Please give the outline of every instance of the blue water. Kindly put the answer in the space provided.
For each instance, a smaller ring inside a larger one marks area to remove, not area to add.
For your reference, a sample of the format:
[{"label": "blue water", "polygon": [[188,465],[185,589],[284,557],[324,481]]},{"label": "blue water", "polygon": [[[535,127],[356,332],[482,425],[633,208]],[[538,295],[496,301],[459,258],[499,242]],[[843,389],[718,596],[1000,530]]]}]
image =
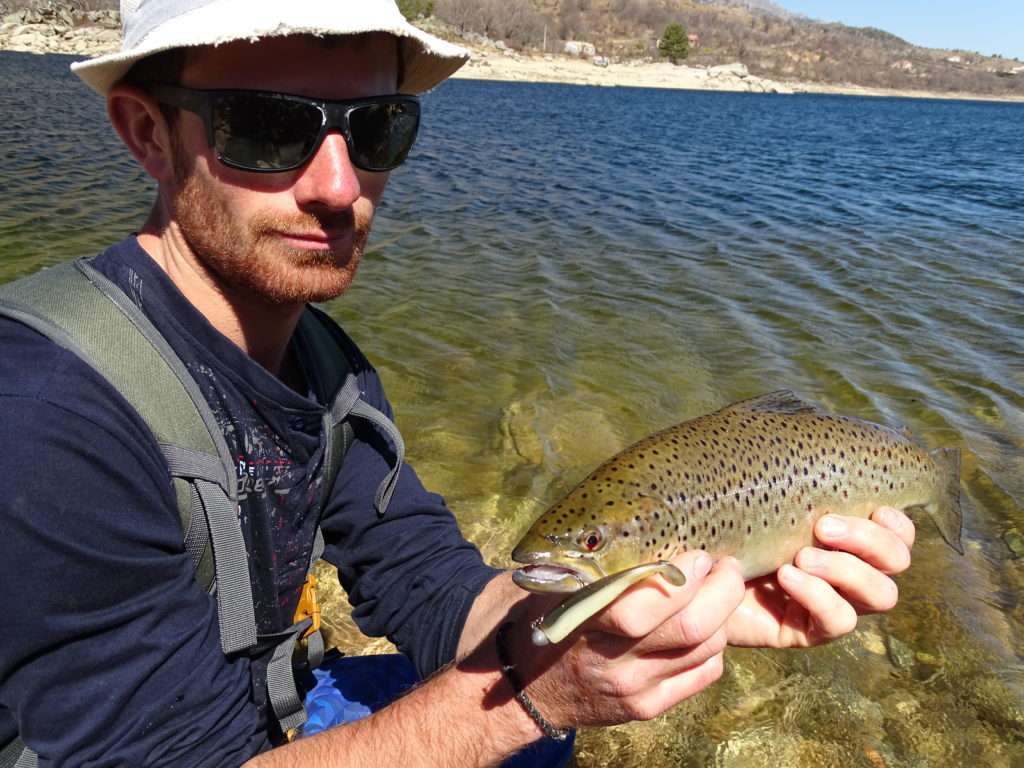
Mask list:
[{"label": "blue water", "polygon": [[[890,616],[864,620],[854,637],[817,651],[786,654],[732,653],[727,677],[707,694],[656,724],[583,735],[577,752],[580,766],[761,765],[1016,766],[1024,763],[1024,565],[1010,547],[1024,520],[1024,105],[828,96],[780,96],[452,81],[425,98],[424,132],[408,164],[394,174],[355,288],[327,306],[380,367],[414,462],[429,485],[446,495],[469,536],[500,563],[527,523],[607,456],[658,428],[770,389],[789,388],[838,412],[907,427],[927,445],[961,447],[967,556],[952,555],[922,519],[913,568],[900,580],[902,603]],[[154,190],[106,124],[101,101],[66,71],[70,57],[0,53],[0,281],[102,247],[140,226]]]}]

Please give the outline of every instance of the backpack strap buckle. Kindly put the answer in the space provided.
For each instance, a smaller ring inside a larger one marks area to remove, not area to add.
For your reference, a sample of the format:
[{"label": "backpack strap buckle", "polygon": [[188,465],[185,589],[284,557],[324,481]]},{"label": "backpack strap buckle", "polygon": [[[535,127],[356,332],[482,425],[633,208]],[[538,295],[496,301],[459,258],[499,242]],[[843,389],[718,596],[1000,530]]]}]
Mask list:
[{"label": "backpack strap buckle", "polygon": [[306,639],[320,630],[321,622],[321,611],[316,590],[318,581],[314,573],[308,573],[303,586],[293,619],[294,624],[299,624],[307,619],[311,619],[311,626],[302,634],[301,639]]}]

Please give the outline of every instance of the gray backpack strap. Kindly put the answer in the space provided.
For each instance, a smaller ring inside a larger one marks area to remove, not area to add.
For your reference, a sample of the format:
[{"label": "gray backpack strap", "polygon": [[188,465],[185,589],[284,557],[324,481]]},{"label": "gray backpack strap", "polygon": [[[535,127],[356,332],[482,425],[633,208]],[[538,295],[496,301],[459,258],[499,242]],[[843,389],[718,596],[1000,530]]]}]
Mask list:
[{"label": "gray backpack strap", "polygon": [[[318,629],[306,637],[306,658],[310,667],[318,667],[323,660],[324,650],[323,634]],[[313,549],[311,555],[308,573],[312,571],[315,564],[322,556],[325,549],[325,541],[321,530],[318,526],[315,536]]]},{"label": "gray backpack strap", "polygon": [[15,740],[4,747],[0,752],[0,768],[37,768],[38,764],[38,758],[35,752],[27,748],[20,739],[15,738]]},{"label": "gray backpack strap", "polygon": [[[284,733],[302,726],[307,716],[295,683],[293,660],[296,645],[313,623],[308,618],[275,635],[257,636],[247,554],[237,514],[237,489],[232,458],[206,401],[185,366],[137,306],[84,260],[52,268],[0,288],[0,312],[32,327],[83,359],[105,377],[133,406],[155,435],[174,481],[186,550],[195,566],[199,583],[216,594],[223,652],[231,653],[270,643],[274,650],[267,672],[268,694]],[[323,416],[326,439],[322,500],[326,501],[354,433],[347,417],[356,416],[373,422],[391,438],[399,459],[378,490],[376,505],[382,515],[387,506],[404,456],[404,444],[395,426],[382,414],[360,400],[358,386],[338,341],[311,309],[300,318],[300,328],[318,363],[316,371],[325,392],[338,392],[331,409]],[[35,755],[16,741],[0,753],[0,768],[35,768]],[[311,666],[317,666],[323,658],[323,636],[317,631],[306,636],[306,658]],[[309,569],[323,554],[324,539],[318,528]]]},{"label": "gray backpack strap", "polygon": [[[223,491],[225,467],[219,460],[205,453],[193,451],[172,445],[161,444],[161,448],[173,475],[190,478],[199,504],[199,511],[193,510],[192,521],[197,521],[204,530],[208,524],[208,534],[211,541],[216,575],[216,592],[222,649],[227,653],[244,650],[256,644],[257,634],[247,552],[238,521],[237,506]],[[192,531],[186,533],[186,544]]]},{"label": "gray backpack strap", "polygon": [[237,494],[234,464],[215,419],[195,381],[170,346],[140,310],[123,292],[84,260],[48,269],[0,287],[0,312],[34,328],[87,362],[109,381],[136,410],[153,433],[168,460],[174,482],[187,548],[197,566],[200,583],[209,588],[216,572],[218,611],[225,654],[243,650],[257,643],[252,593],[240,524],[237,518]]},{"label": "gray backpack strap", "polygon": [[333,426],[336,427],[351,416],[357,417],[369,422],[385,433],[391,441],[396,453],[395,465],[388,473],[378,488],[375,500],[375,505],[379,516],[383,516],[394,492],[399,472],[404,461],[405,448],[403,439],[396,426],[382,413],[361,399],[361,394],[356,377],[350,373],[334,402],[329,415]]},{"label": "gray backpack strap", "polygon": [[[297,689],[295,674],[296,648],[300,639],[305,639],[305,661],[311,669],[319,666],[323,659],[324,651],[323,635],[319,629],[309,632],[314,623],[313,618],[304,618],[281,633],[260,636],[260,642],[274,644],[274,651],[267,668],[267,680],[268,698],[283,733],[291,740],[295,733],[306,721],[308,716],[301,696]],[[324,552],[325,544],[321,530],[317,528],[307,578]],[[314,578],[312,586],[316,583]]]},{"label": "gray backpack strap", "polygon": [[[328,321],[320,319],[319,312],[308,307],[300,317],[298,330],[317,363],[314,370],[321,392],[338,394],[350,372],[350,367],[339,342],[327,326]],[[344,457],[353,440],[352,425],[346,421],[339,424],[333,421],[329,410],[324,416],[322,426],[325,437],[324,473],[320,498],[322,509],[329,497]],[[318,553],[313,561],[320,559]]]},{"label": "gray backpack strap", "polygon": [[267,669],[267,689],[270,702],[282,732],[290,741],[293,737],[295,730],[304,724],[308,717],[302,698],[297,689],[295,674],[294,659],[297,642],[310,627],[312,623],[312,619],[307,619],[294,625],[284,632],[266,636],[262,639],[277,642]]}]

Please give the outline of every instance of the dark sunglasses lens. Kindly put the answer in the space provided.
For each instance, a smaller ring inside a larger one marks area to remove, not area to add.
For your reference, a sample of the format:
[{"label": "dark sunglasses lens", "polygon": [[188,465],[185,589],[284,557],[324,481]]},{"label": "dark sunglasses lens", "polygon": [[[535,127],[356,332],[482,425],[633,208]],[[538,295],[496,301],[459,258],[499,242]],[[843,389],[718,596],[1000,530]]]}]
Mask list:
[{"label": "dark sunglasses lens", "polygon": [[225,163],[238,167],[255,170],[285,170],[302,164],[314,150],[323,120],[322,112],[315,105],[261,94],[232,93],[219,96],[214,102],[213,115],[214,146]]},{"label": "dark sunglasses lens", "polygon": [[395,101],[359,105],[349,112],[349,125],[352,138],[351,159],[356,166],[368,171],[384,171],[393,169],[404,161],[415,141],[418,129],[420,113],[419,104],[413,101]]}]

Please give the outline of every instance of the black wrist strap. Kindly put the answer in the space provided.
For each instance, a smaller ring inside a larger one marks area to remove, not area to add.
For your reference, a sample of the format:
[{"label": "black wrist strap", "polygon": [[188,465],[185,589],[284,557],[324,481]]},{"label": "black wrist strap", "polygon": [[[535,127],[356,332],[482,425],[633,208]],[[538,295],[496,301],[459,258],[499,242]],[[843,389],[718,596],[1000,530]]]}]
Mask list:
[{"label": "black wrist strap", "polygon": [[513,626],[508,622],[500,626],[496,634],[496,648],[502,672],[514,691],[516,699],[540,728],[547,738],[562,741],[566,740],[572,731],[568,729],[561,729],[557,728],[544,718],[528,696],[511,660],[507,644],[507,632]]}]

